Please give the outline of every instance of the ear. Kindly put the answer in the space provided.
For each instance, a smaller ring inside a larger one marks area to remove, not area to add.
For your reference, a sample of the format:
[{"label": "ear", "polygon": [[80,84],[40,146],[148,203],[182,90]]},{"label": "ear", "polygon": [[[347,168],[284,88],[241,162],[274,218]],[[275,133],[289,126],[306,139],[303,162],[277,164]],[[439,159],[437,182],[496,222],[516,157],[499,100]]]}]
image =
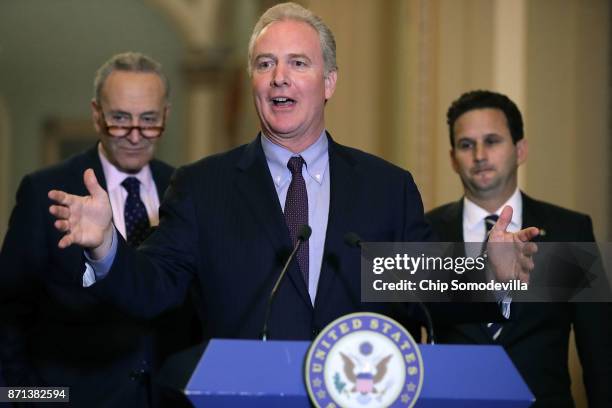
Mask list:
[{"label": "ear", "polygon": [[102,130],[100,126],[100,112],[101,108],[98,104],[95,99],[92,99],[90,104],[92,115],[92,119],[94,127],[97,133],[101,133]]},{"label": "ear", "polygon": [[325,85],[325,100],[329,100],[333,95],[335,91],[337,78],[337,72],[338,71],[334,70],[330,72],[324,77]]},{"label": "ear", "polygon": [[517,161],[518,165],[520,165],[524,163],[527,159],[528,151],[528,145],[527,141],[524,137],[516,143],[517,157]]},{"label": "ear", "polygon": [[455,153],[455,149],[453,148],[451,148],[450,152],[449,150],[449,155],[451,163],[451,165],[454,171],[458,174],[459,172],[459,167],[456,160],[454,153]]},{"label": "ear", "polygon": [[170,116],[171,109],[171,105],[168,103],[167,103],[164,108],[164,111],[165,121],[167,121],[169,116]]}]

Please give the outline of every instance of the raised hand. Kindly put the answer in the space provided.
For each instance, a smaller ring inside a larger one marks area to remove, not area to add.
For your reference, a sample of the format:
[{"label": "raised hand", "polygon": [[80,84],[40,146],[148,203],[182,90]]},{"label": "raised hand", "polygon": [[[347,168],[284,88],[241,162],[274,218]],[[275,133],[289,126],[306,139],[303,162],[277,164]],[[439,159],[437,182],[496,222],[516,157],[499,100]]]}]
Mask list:
[{"label": "raised hand", "polygon": [[112,220],[112,210],[107,193],[99,184],[92,169],[87,169],[83,174],[84,183],[90,195],[83,197],[56,190],[49,191],[48,197],[57,203],[49,207],[49,212],[57,218],[54,225],[58,230],[65,233],[57,245],[62,249],[74,244],[90,249],[90,253],[95,259],[99,259],[106,255],[111,246],[113,229]]},{"label": "raised hand", "polygon": [[528,241],[534,238],[540,233],[537,227],[530,227],[521,230],[515,233],[507,232],[506,230],[512,218],[513,209],[507,205],[503,210],[497,222],[490,232],[487,247],[488,260],[497,281],[505,282],[514,279],[519,279],[523,282],[528,283],[530,274],[534,267],[534,263],[532,257],[537,251],[537,244]]}]

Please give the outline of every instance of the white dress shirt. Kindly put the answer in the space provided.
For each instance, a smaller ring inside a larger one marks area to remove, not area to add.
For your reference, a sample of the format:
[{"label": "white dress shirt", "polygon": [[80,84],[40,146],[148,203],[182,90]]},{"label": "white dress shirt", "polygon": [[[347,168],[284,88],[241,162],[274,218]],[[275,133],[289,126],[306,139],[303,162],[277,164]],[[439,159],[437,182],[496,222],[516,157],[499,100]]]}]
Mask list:
[{"label": "white dress shirt", "polygon": [[160,203],[157,190],[150,167],[147,163],[138,173],[132,174],[123,172],[116,168],[106,157],[103,153],[101,143],[98,146],[98,154],[101,162],[113,215],[113,223],[121,235],[126,239],[126,231],[124,215],[125,202],[128,196],[126,189],[120,184],[128,177],[136,177],[140,182],[140,197],[146,209],[151,226],[157,226],[159,223],[159,215],[158,211]]},{"label": "white dress shirt", "polygon": [[[492,214],[480,207],[464,196],[463,215],[462,223],[463,227],[463,242],[484,242],[486,232],[485,217]],[[499,216],[506,205],[512,206],[513,211],[512,218],[507,230],[514,233],[520,231],[522,224],[522,199],[518,187],[510,198],[500,207],[493,213]],[[467,254],[471,257],[479,254]]]}]

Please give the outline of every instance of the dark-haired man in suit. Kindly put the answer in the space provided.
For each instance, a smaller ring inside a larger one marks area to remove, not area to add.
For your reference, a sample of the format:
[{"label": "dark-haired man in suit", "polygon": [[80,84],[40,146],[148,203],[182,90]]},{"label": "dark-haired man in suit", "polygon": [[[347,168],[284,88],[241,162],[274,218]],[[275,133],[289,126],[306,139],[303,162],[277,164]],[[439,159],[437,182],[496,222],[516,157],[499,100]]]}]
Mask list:
[{"label": "dark-haired man in suit", "polygon": [[[460,200],[437,208],[426,214],[434,230],[442,241],[457,242],[483,242],[488,230],[487,224],[492,225],[504,206],[511,205],[514,210],[508,231],[517,231],[525,225],[536,226],[546,232],[535,240],[543,242],[594,242],[594,237],[590,217],[550,204],[535,200],[519,190],[517,184],[517,169],[527,159],[527,142],[523,136],[523,123],[520,111],[508,97],[498,93],[480,90],[465,93],[450,106],[447,115],[451,147],[450,155],[452,166],[462,181],[465,196]],[[536,397],[536,407],[573,407],[568,368],[568,354],[569,332],[573,326],[584,375],[585,382],[590,407],[612,407],[610,388],[612,384],[612,319],[611,304],[543,303],[515,303],[511,307],[511,320],[502,324],[490,323],[437,326],[436,334],[440,342],[459,343],[499,344],[503,346]]]},{"label": "dark-haired man in suit", "polygon": [[[91,103],[93,123],[100,139],[94,147],[59,164],[27,175],[21,183],[0,257],[0,356],[6,383],[13,386],[70,386],[70,403],[80,407],[150,406],[152,402],[150,372],[159,363],[160,353],[177,346],[197,328],[179,326],[188,321],[186,309],[154,323],[130,317],[99,300],[73,281],[81,282],[83,277],[71,273],[82,265],[82,252],[77,247],[62,251],[55,242],[60,238],[49,210],[48,189],[58,186],[75,194],[85,194],[81,173],[90,167],[108,191],[113,223],[130,246],[136,247],[148,235],[150,228],[158,223],[159,200],[169,183],[174,168],[153,158],[157,142],[163,132],[168,112],[168,81],[157,62],[142,54],[130,52],[116,55],[99,68],[94,83],[94,97]],[[173,338],[155,335],[155,329],[171,332]]]}]

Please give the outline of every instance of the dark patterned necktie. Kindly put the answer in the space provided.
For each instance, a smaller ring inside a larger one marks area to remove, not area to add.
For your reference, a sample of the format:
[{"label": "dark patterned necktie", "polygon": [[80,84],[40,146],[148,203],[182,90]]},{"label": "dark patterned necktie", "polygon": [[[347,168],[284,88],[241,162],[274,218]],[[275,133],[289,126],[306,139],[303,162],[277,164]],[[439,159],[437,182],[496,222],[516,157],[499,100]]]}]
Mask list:
[{"label": "dark patterned necktie", "polygon": [[[287,165],[292,175],[292,179],[287,192],[284,210],[285,219],[288,227],[292,244],[295,246],[300,227],[303,225],[308,225],[308,199],[305,181],[302,175],[302,167],[305,163],[301,155],[290,159]],[[307,285],[309,280],[309,248],[308,241],[304,241],[301,245],[296,255],[300,269]]]},{"label": "dark patterned necktie", "polygon": [[[485,251],[487,243],[489,238],[489,234],[491,230],[497,221],[500,216],[493,214],[489,215],[484,218],[486,230],[481,253]],[[487,332],[491,338],[495,341],[499,336],[503,328],[503,324],[498,322],[494,322],[490,323],[487,323],[484,325]]]},{"label": "dark patterned necktie", "polygon": [[141,244],[148,235],[150,230],[150,223],[146,209],[140,197],[140,181],[134,177],[127,177],[121,184],[128,193],[125,203],[124,210],[124,217],[126,229],[127,242],[130,246],[137,247]]},{"label": "dark patterned necktie", "polygon": [[496,223],[499,217],[499,216],[495,214],[491,214],[491,215],[486,216],[484,220],[485,222],[485,227],[486,229],[481,250],[481,254],[485,252],[489,237],[489,234],[492,229]]}]

